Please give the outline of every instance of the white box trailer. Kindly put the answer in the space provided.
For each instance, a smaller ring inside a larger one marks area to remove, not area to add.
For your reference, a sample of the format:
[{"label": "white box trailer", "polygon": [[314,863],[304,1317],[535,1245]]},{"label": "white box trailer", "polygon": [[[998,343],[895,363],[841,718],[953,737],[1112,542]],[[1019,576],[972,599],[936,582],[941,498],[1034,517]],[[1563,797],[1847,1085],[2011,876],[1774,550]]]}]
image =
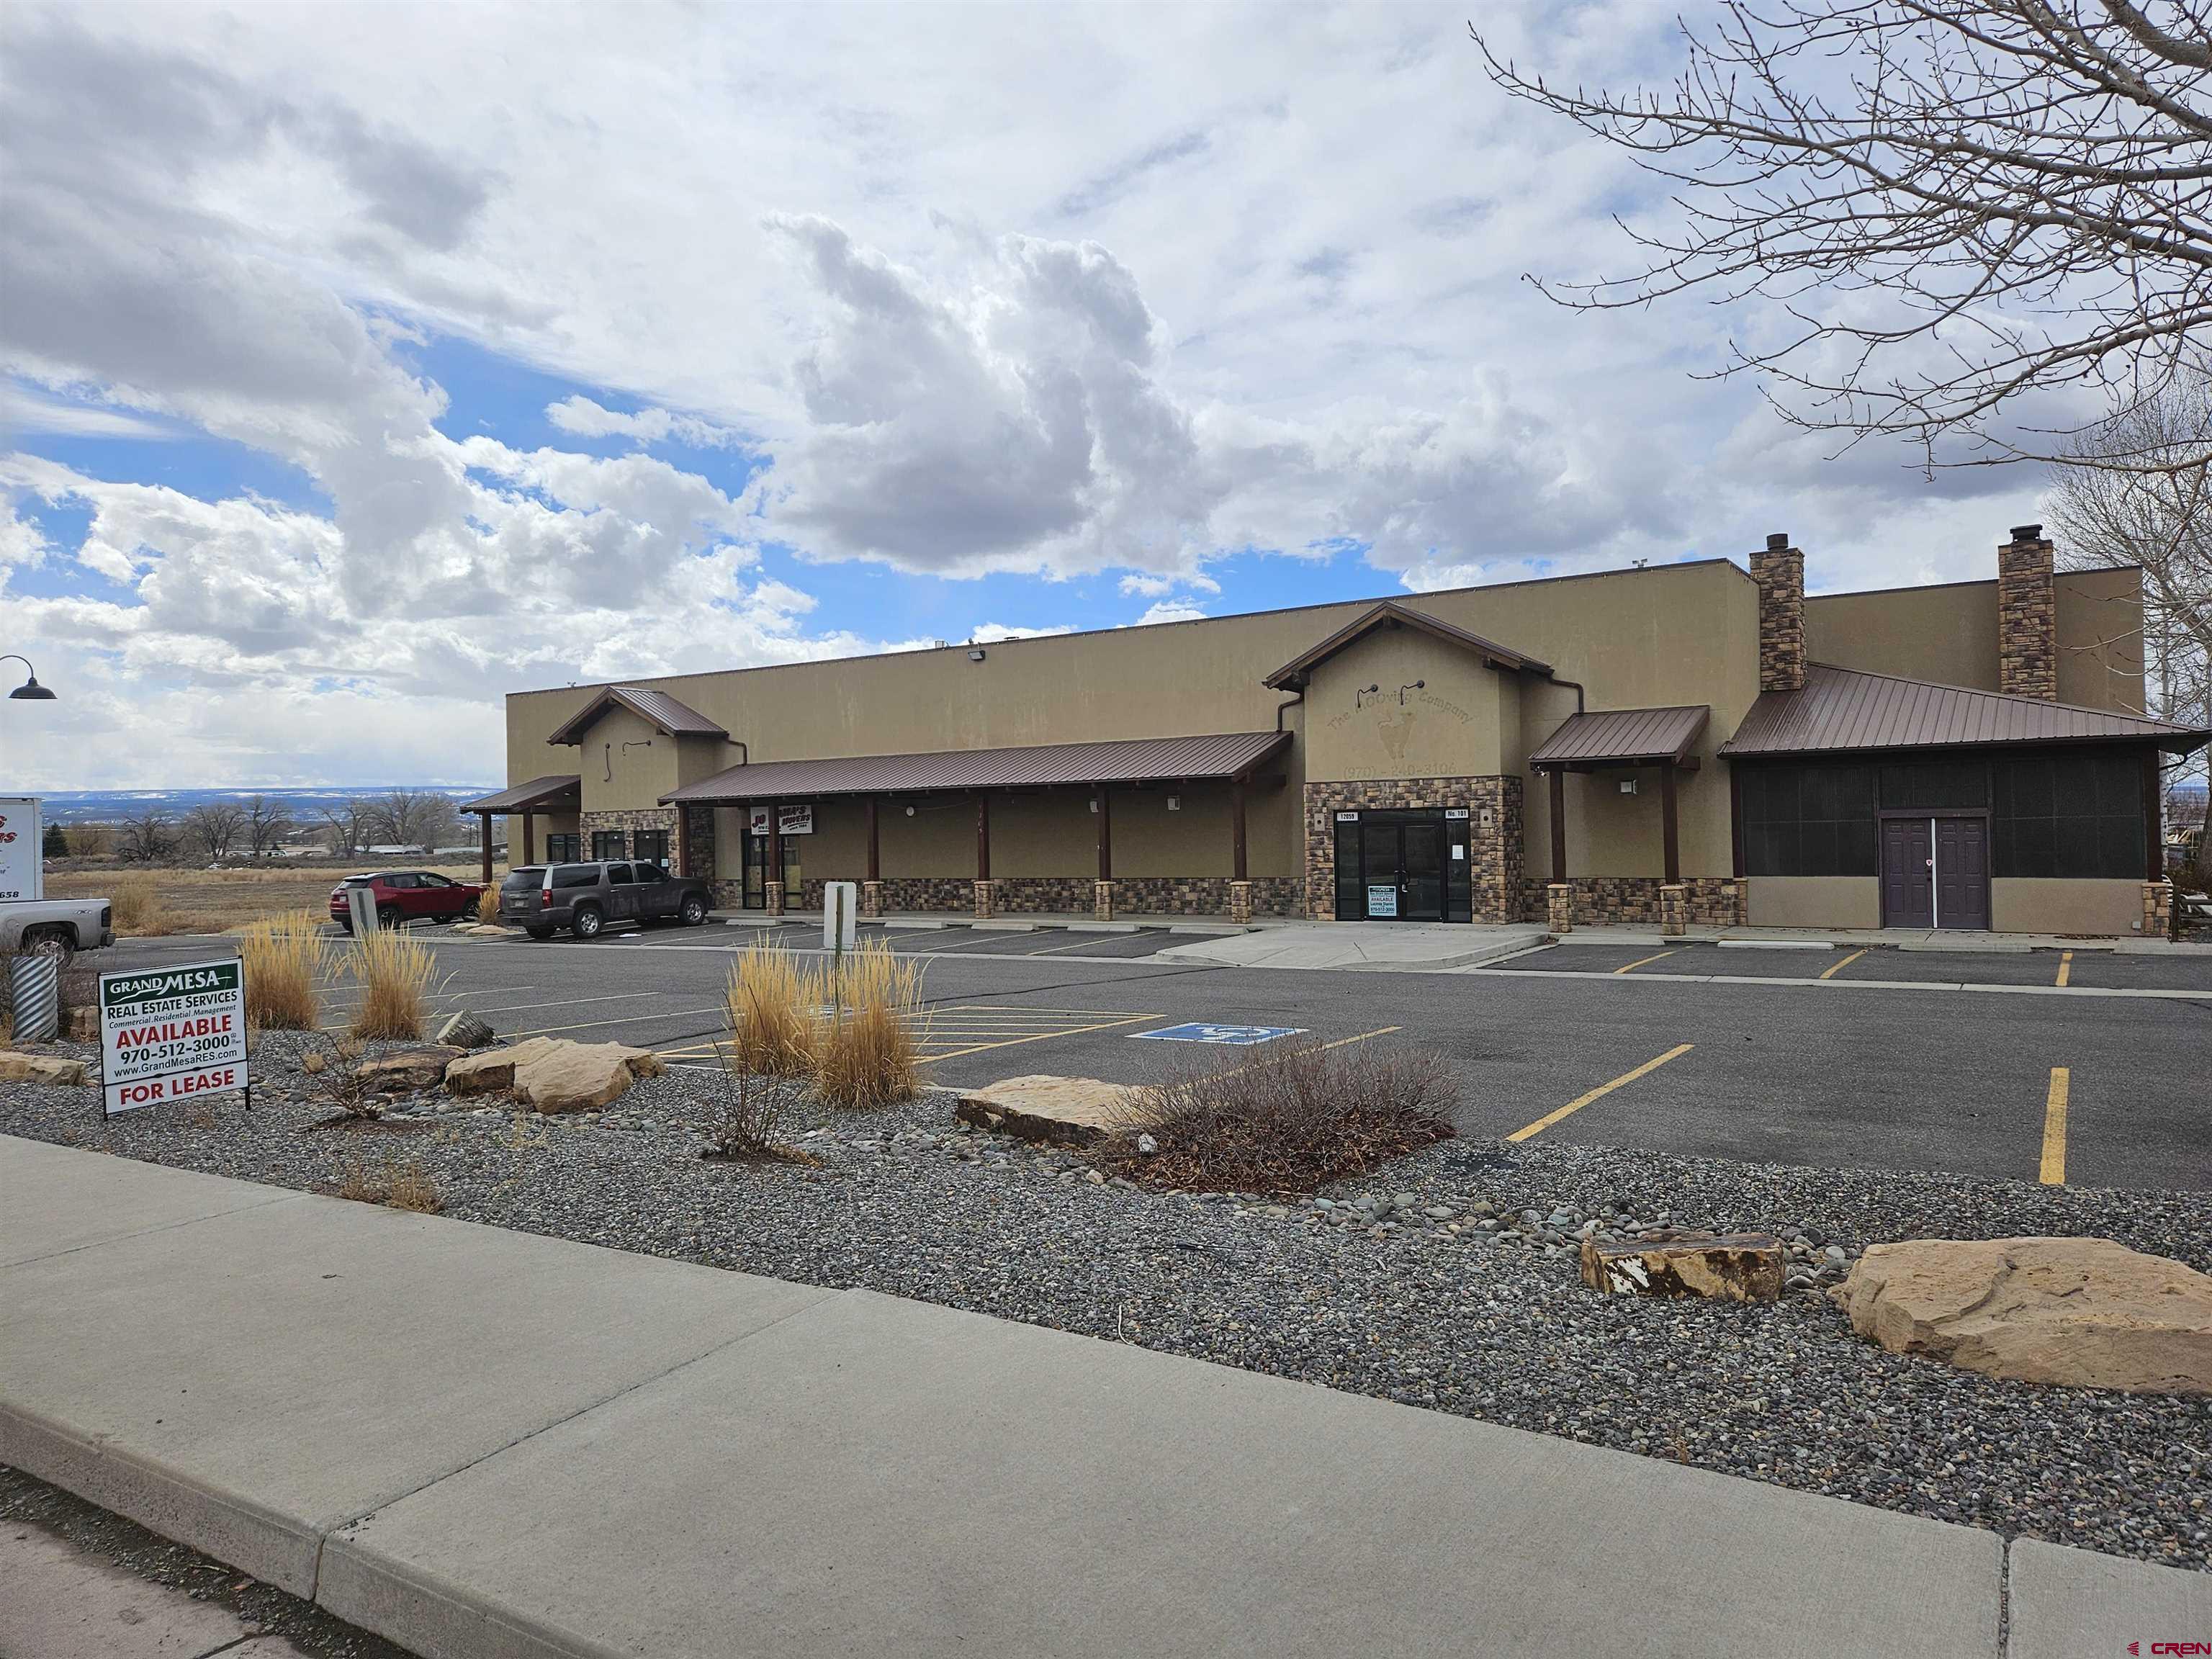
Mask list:
[{"label": "white box trailer", "polygon": [[0,902],[43,900],[43,836],[40,797],[0,797]]}]

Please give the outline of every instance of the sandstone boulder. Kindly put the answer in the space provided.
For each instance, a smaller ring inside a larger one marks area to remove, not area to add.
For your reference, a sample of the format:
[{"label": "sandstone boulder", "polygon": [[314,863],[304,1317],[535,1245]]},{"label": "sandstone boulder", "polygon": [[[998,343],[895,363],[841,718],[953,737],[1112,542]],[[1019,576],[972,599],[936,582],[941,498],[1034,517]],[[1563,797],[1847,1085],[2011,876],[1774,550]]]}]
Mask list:
[{"label": "sandstone boulder", "polygon": [[2028,1382],[2159,1393],[2212,1393],[2212,1277],[2101,1238],[2022,1237],[1985,1241],[1921,1240],[1870,1246],[1834,1295],[1848,1312],[1855,1330],[1893,1352],[1924,1352],[1987,1375]]},{"label": "sandstone boulder", "polygon": [[517,1097],[540,1112],[550,1113],[592,1109],[619,1097],[639,1078],[660,1074],[666,1068],[659,1057],[650,1052],[612,1042],[596,1044],[556,1042],[516,1063],[511,1086]]},{"label": "sandstone boulder", "polygon": [[537,1036],[508,1047],[493,1048],[453,1060],[446,1068],[445,1085],[450,1094],[461,1095],[502,1091],[512,1088],[517,1066],[559,1044],[556,1039]]},{"label": "sandstone boulder", "polygon": [[1131,1088],[1093,1079],[1032,1074],[965,1091],[955,1108],[955,1117],[980,1127],[1036,1140],[1070,1144],[1091,1143],[1134,1125]]},{"label": "sandstone boulder", "polygon": [[81,1086],[88,1081],[88,1064],[82,1060],[9,1050],[0,1050],[0,1081],[25,1081],[56,1086]]},{"label": "sandstone boulder", "polygon": [[1784,1283],[1784,1255],[1779,1241],[1768,1235],[1685,1232],[1667,1239],[1602,1243],[1595,1238],[1584,1238],[1579,1255],[1583,1281],[1604,1293],[1665,1297],[1695,1296],[1739,1301],[1777,1301]]},{"label": "sandstone boulder", "polygon": [[446,1045],[429,1045],[401,1050],[362,1061],[356,1070],[364,1086],[385,1093],[416,1092],[438,1085],[450,1063],[464,1051]]}]

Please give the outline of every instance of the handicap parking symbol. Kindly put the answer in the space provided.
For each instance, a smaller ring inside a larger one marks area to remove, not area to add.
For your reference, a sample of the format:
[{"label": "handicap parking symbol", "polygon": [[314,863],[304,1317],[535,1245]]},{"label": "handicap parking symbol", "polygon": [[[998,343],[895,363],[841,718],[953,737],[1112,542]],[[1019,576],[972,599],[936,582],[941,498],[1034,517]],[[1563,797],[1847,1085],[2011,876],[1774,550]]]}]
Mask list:
[{"label": "handicap parking symbol", "polygon": [[1190,1023],[1156,1030],[1130,1035],[1139,1040],[1161,1040],[1237,1046],[1252,1046],[1291,1035],[1301,1034],[1305,1028],[1294,1028]]}]

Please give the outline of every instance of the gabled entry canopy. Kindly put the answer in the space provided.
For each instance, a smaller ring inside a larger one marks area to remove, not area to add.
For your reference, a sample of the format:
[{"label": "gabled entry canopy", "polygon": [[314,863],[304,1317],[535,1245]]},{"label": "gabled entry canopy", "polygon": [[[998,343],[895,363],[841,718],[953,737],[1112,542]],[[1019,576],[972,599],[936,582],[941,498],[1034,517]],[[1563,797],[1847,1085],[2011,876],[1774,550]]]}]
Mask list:
[{"label": "gabled entry canopy", "polygon": [[1553,672],[1549,665],[1393,600],[1385,600],[1269,675],[1263,683],[1272,690],[1303,690],[1315,668],[1377,629],[1389,628],[1411,628],[1477,655],[1487,666],[1508,672],[1527,671],[1548,677]]},{"label": "gabled entry canopy", "polygon": [[703,737],[727,738],[726,730],[668,694],[648,688],[612,686],[605,688],[597,697],[555,730],[546,740],[551,745],[579,744],[589,728],[613,708],[623,708],[648,721],[664,734],[672,737]]}]

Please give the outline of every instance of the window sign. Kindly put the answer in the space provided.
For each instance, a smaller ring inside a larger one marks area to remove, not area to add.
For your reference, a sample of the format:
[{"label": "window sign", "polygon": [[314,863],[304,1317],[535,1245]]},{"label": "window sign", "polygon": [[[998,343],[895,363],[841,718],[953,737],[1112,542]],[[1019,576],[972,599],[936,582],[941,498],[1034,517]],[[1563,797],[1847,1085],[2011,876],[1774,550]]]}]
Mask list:
[{"label": "window sign", "polygon": [[[811,805],[783,805],[775,809],[775,832],[784,836],[814,833],[814,807]],[[749,808],[749,830],[752,835],[764,837],[771,834],[770,809],[763,805]]]},{"label": "window sign", "polygon": [[169,1101],[249,1088],[242,961],[235,957],[155,969],[101,974],[99,978],[104,1109],[107,1115]]},{"label": "window sign", "polygon": [[1369,885],[1367,889],[1367,910],[1370,918],[1395,918],[1398,914],[1398,891],[1395,884]]},{"label": "window sign", "polygon": [[1335,813],[1335,821],[1339,823],[1358,823],[1360,818],[1360,813],[1357,811],[1340,811]]},{"label": "window sign", "polygon": [[1466,821],[1469,816],[1468,809],[1460,808],[1458,809],[1446,809],[1443,815],[1447,821]]}]

